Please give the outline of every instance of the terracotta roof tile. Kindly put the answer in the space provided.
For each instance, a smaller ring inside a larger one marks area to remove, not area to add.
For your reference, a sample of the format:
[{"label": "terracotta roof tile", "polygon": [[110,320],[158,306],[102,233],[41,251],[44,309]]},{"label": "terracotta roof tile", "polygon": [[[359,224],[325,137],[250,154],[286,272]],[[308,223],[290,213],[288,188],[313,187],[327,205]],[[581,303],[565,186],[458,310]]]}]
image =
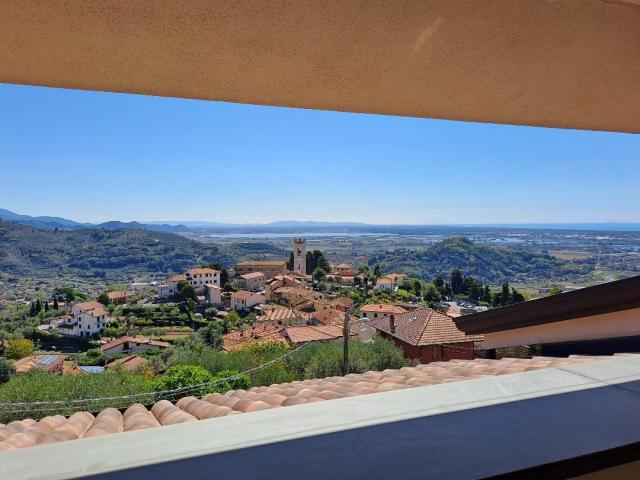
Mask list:
[{"label": "terracotta roof tile", "polygon": [[351,374],[344,377],[331,377],[255,387],[245,390],[231,390],[224,394],[211,393],[200,399],[190,396],[179,399],[175,404],[165,400],[159,401],[149,410],[139,403],[131,406],[122,414],[114,408],[106,408],[95,416],[87,412],[77,412],[67,418],[59,415],[45,417],[38,421],[31,419],[15,421],[0,426],[0,451],[28,447],[36,445],[136,430],[262,410],[375,393],[508,374],[596,361],[612,357],[572,356],[568,358],[535,357],[530,359],[507,359],[495,360],[481,359],[438,362],[392,370],[372,371],[361,374]]},{"label": "terracotta roof tile", "polygon": [[309,326],[287,327],[285,331],[287,336],[292,343],[301,343],[311,341],[324,341],[337,339],[343,337],[342,327],[335,325],[323,325],[321,326]]},{"label": "terracotta roof tile", "polygon": [[365,304],[360,309],[361,312],[383,313],[392,314],[402,314],[408,311],[403,307],[391,304]]},{"label": "terracotta roof tile", "polygon": [[372,327],[395,337],[412,345],[428,345],[464,342],[483,341],[483,335],[466,335],[458,329],[451,318],[435,310],[426,307],[405,313],[394,315],[395,333],[391,333],[391,321],[390,317],[374,319],[369,323]]},{"label": "terracotta roof tile", "polygon": [[187,269],[186,274],[192,275],[196,275],[211,274],[213,275],[221,273],[219,271],[211,268],[193,268],[188,270]]}]

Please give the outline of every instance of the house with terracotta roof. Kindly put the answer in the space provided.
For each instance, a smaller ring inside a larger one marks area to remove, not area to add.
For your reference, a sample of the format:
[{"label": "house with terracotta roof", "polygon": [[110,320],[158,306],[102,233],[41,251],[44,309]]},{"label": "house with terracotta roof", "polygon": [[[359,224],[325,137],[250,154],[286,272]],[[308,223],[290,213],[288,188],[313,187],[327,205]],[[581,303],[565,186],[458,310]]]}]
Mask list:
[{"label": "house with terracotta roof", "polygon": [[391,279],[384,277],[377,279],[374,289],[378,291],[386,291],[390,292],[394,291],[395,287],[394,283]]},{"label": "house with terracotta roof", "polygon": [[123,336],[101,345],[101,351],[107,355],[112,355],[127,354],[143,350],[155,350],[168,348],[172,345],[169,343],[151,339],[144,337]]},{"label": "house with terracotta roof", "polygon": [[67,357],[66,355],[52,354],[42,354],[40,355],[33,355],[17,360],[13,365],[17,373],[26,373],[33,370],[40,370],[49,373],[63,372],[64,362]]},{"label": "house with terracotta roof", "polygon": [[109,326],[109,319],[107,312],[102,304],[96,301],[88,301],[79,303],[73,305],[68,316],[63,317],[63,321],[56,324],[56,327],[62,335],[77,336],[87,338],[99,335]]},{"label": "house with terracotta roof", "polygon": [[112,303],[117,304],[126,304],[133,295],[133,292],[122,290],[118,290],[120,291],[115,291],[107,292],[107,296]]},{"label": "house with terracotta roof", "polygon": [[138,370],[144,366],[148,365],[149,361],[147,358],[136,355],[130,355],[115,360],[105,365],[104,369],[108,370],[117,368],[121,368],[127,371],[132,372]]},{"label": "house with terracotta roof", "polygon": [[277,275],[270,279],[266,281],[264,285],[265,289],[265,294],[268,301],[276,301],[274,298],[274,291],[282,287],[304,287],[305,285],[304,279],[299,276],[295,275],[288,274],[286,275]]},{"label": "house with terracotta roof", "polygon": [[399,284],[403,281],[409,278],[406,274],[391,273],[380,278],[376,280],[375,290],[380,291],[385,291],[392,292],[396,290]]},{"label": "house with terracotta roof", "polygon": [[179,294],[178,285],[181,282],[187,282],[195,288],[205,287],[207,285],[211,285],[221,287],[220,275],[220,271],[206,267],[201,268],[193,268],[189,269],[183,274],[178,274],[172,275],[165,280],[165,284],[160,286],[159,297],[167,297]]},{"label": "house with terracotta roof", "polygon": [[391,314],[387,317],[378,318],[371,321],[369,325],[377,330],[381,336],[393,340],[395,344],[403,350],[405,357],[417,359],[422,363],[428,363],[434,361],[445,361],[453,359],[473,359],[475,355],[475,345],[483,340],[482,335],[467,335],[458,329],[451,318],[435,310],[428,308],[420,308],[415,310],[398,314]]},{"label": "house with terracotta roof", "polygon": [[[285,328],[285,334],[288,341],[293,344],[322,341],[323,342],[337,342],[342,341],[344,337],[343,333],[343,329],[341,325],[322,325],[314,326],[311,325],[307,326],[297,326]],[[356,332],[350,332],[350,335],[355,336]]]},{"label": "house with terracotta roof", "polygon": [[323,293],[299,286],[284,286],[275,289],[271,293],[271,301],[286,306],[293,308],[310,309],[314,308],[314,304],[316,301],[325,299],[326,295]]},{"label": "house with terracotta roof", "polygon": [[186,276],[183,274],[175,274],[170,276],[166,279],[165,284],[159,286],[159,297],[169,297],[178,294],[178,284],[183,281],[186,281]]},{"label": "house with terracotta roof", "polygon": [[238,276],[234,281],[234,283],[237,287],[253,292],[258,292],[264,290],[266,278],[265,274],[261,272],[253,272]]},{"label": "house with terracotta roof", "polygon": [[208,284],[216,286],[220,286],[220,271],[215,269],[209,268],[191,268],[186,271],[184,275],[186,280],[190,284],[195,287],[200,287]]},{"label": "house with terracotta roof", "polygon": [[342,296],[336,298],[329,301],[331,307],[337,309],[341,311],[353,310],[354,306],[354,301],[347,297]]},{"label": "house with terracotta roof", "polygon": [[380,318],[385,318],[392,314],[396,315],[404,313],[409,310],[399,305],[389,304],[364,304],[360,309],[361,315],[369,319],[370,320],[374,320]]},{"label": "house with terracotta roof", "polygon": [[260,305],[259,309],[260,313],[256,319],[257,322],[284,325],[300,325],[307,321],[302,312],[281,305],[273,304]]},{"label": "house with terracotta roof", "polygon": [[266,302],[266,297],[261,294],[244,290],[241,290],[236,292],[232,292],[230,298],[230,306],[233,310],[240,311],[247,310],[255,306],[262,304]]}]

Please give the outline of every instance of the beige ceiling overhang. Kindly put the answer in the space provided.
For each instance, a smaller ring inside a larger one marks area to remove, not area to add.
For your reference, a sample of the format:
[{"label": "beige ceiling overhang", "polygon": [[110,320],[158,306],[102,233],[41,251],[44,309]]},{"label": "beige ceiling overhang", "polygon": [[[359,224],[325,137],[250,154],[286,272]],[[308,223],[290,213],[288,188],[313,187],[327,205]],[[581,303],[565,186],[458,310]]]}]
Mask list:
[{"label": "beige ceiling overhang", "polygon": [[230,0],[1,0],[0,5],[0,82],[316,109],[541,126],[640,133],[640,0],[297,0]]}]

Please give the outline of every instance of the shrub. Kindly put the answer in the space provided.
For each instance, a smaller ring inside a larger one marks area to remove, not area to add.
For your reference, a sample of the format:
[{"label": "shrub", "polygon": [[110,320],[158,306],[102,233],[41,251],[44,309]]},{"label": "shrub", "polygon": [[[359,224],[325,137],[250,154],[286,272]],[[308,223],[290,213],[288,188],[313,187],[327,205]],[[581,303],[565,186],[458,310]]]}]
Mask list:
[{"label": "shrub", "polygon": [[5,360],[0,360],[0,384],[6,383],[15,375],[16,371],[14,366],[9,362]]},{"label": "shrub", "polygon": [[[153,389],[157,391],[173,390],[202,384],[213,381],[214,377],[209,371],[202,367],[195,365],[181,365],[171,367],[158,379]],[[206,387],[201,387],[186,391],[185,394],[197,396],[204,395],[209,392]]]},{"label": "shrub", "polygon": [[17,360],[29,356],[34,350],[34,345],[32,341],[28,339],[17,339],[13,340],[10,340],[6,348],[5,353],[6,357],[8,358]]}]

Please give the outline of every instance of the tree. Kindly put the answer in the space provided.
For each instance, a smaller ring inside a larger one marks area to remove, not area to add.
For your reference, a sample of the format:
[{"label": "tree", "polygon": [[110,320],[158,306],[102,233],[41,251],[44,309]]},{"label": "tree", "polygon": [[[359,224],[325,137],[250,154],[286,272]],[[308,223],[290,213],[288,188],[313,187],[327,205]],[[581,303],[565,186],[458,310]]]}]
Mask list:
[{"label": "tree", "polygon": [[416,279],[414,279],[413,282],[413,291],[416,296],[420,296],[421,295],[422,287],[420,280]]},{"label": "tree", "polygon": [[[212,382],[214,378],[210,372],[201,366],[191,365],[181,365],[171,367],[160,377],[156,383],[154,390],[159,391],[171,390],[205,384]],[[193,395],[199,396],[204,395],[211,391],[210,385],[205,385],[195,389],[189,392]]]},{"label": "tree", "polygon": [[524,295],[512,287],[511,289],[510,302],[512,304],[525,302],[525,299]]},{"label": "tree", "polygon": [[193,286],[185,281],[180,281],[177,285],[178,290],[184,299],[190,299],[194,300],[196,296],[195,290]]},{"label": "tree", "polygon": [[483,290],[483,294],[482,295],[481,300],[488,303],[491,303],[492,299],[491,295],[491,291],[489,285],[485,285]]},{"label": "tree", "polygon": [[548,296],[552,296],[560,294],[564,293],[563,292],[563,290],[561,288],[557,287],[552,287],[548,292]]},{"label": "tree", "polygon": [[6,383],[14,376],[16,372],[15,368],[9,361],[5,360],[0,360],[0,384]]},{"label": "tree", "polygon": [[379,264],[376,264],[373,273],[376,279],[380,277],[381,275],[381,268]]},{"label": "tree", "polygon": [[444,290],[444,281],[442,277],[441,276],[437,276],[433,281],[434,286],[442,293]]},{"label": "tree", "polygon": [[294,265],[294,255],[293,251],[291,251],[289,257],[289,259],[287,263],[287,268],[289,271],[293,271]]},{"label": "tree", "polygon": [[44,308],[45,313],[49,311],[48,301],[44,300],[46,301],[43,302]]},{"label": "tree", "polygon": [[316,267],[314,271],[313,272],[313,278],[318,281],[320,282],[325,280],[327,275],[326,271],[320,267]]},{"label": "tree", "polygon": [[222,324],[218,322],[210,322],[208,325],[200,329],[198,332],[202,339],[203,343],[212,347],[219,349],[222,345],[222,336],[225,332]]},{"label": "tree", "polygon": [[506,282],[502,285],[500,300],[501,300],[500,304],[503,305],[507,305],[509,304],[510,296],[509,284]]},{"label": "tree", "polygon": [[438,302],[441,300],[441,296],[439,291],[433,283],[428,283],[425,289],[425,291],[424,300],[430,303]]},{"label": "tree", "polygon": [[5,350],[5,354],[7,358],[17,360],[29,356],[34,350],[34,345],[32,341],[28,339],[15,339],[9,341],[7,346]]},{"label": "tree", "polygon": [[453,269],[451,272],[451,289],[453,294],[458,294],[463,292],[464,286],[464,280],[461,271],[458,269]]},{"label": "tree", "polygon": [[107,305],[111,302],[111,300],[108,295],[107,292],[103,292],[97,297],[97,301],[106,306]]},{"label": "tree", "polygon": [[316,249],[307,253],[306,258],[306,268],[307,272],[313,272],[316,268],[320,268],[327,272],[331,271],[331,267],[321,251]]},{"label": "tree", "polygon": [[59,307],[59,303],[57,297],[54,297],[53,303],[53,307],[56,311],[57,310],[61,307]]}]

